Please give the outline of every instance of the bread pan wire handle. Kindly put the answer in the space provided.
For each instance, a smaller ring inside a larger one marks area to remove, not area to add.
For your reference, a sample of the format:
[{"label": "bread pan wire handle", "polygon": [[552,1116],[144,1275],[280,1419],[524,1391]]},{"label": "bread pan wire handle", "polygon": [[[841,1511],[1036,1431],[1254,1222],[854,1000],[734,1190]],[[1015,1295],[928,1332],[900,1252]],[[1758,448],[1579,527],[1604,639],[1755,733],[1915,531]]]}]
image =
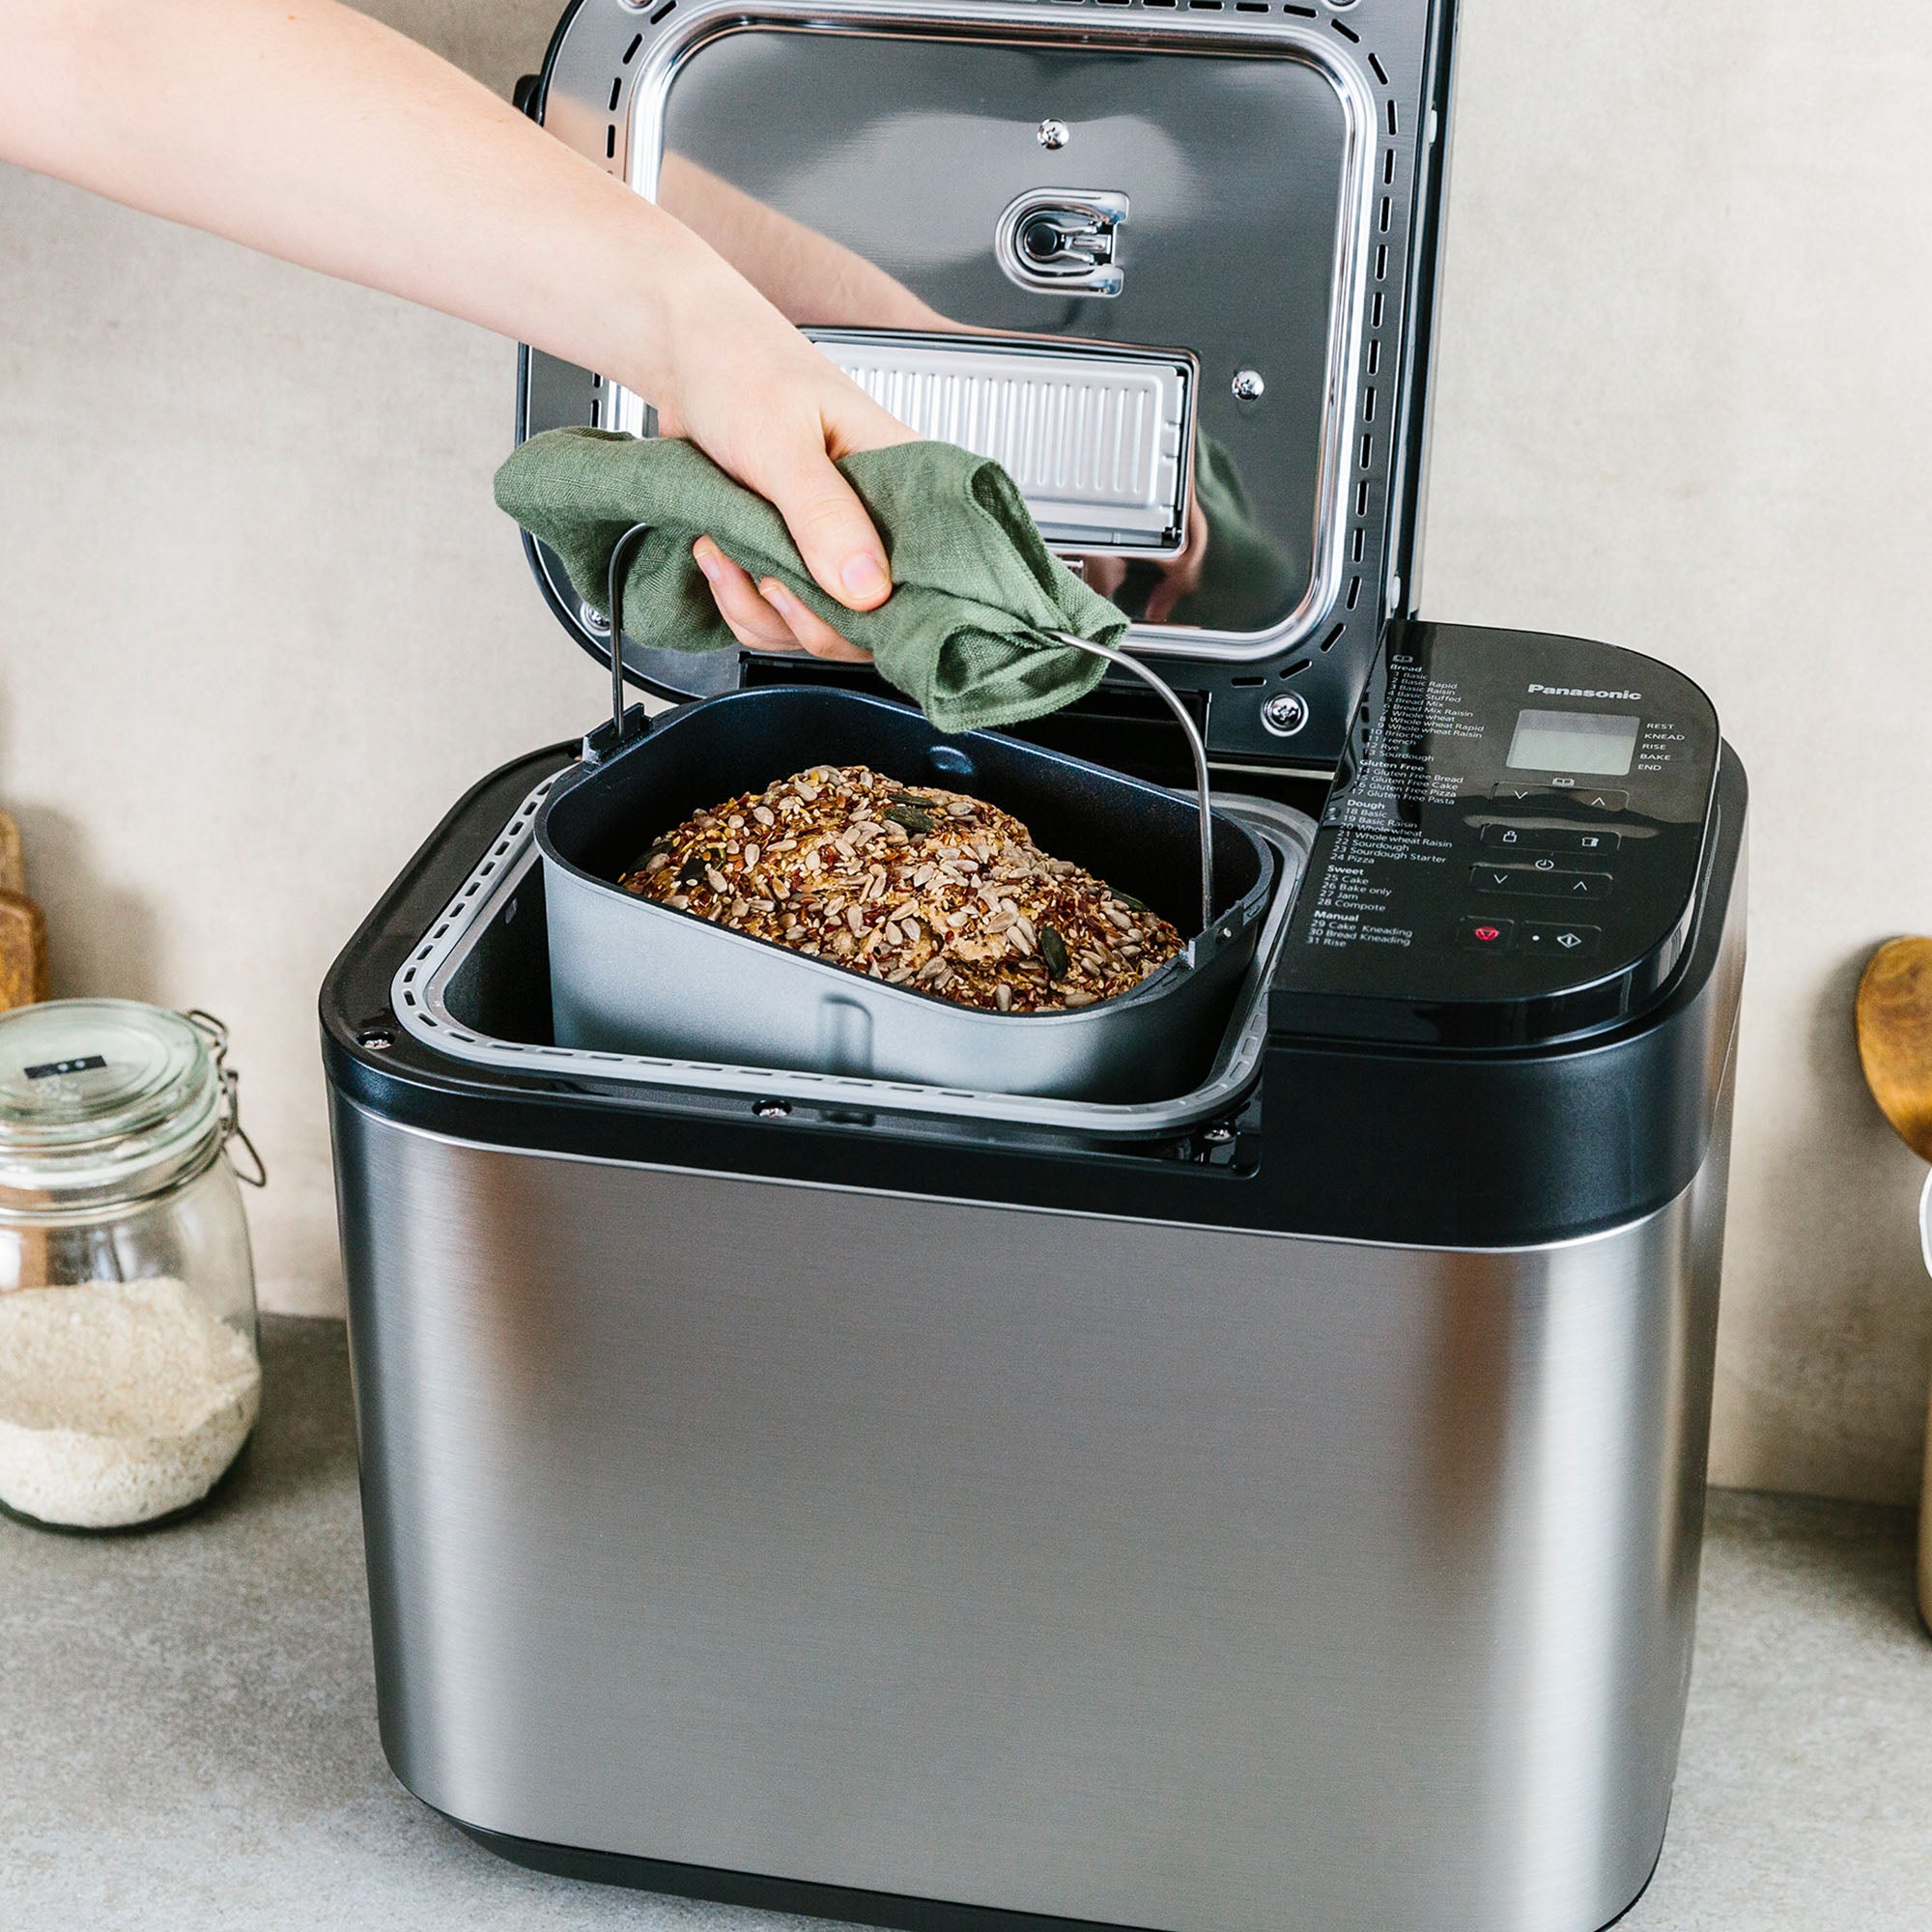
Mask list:
[{"label": "bread pan wire handle", "polygon": [[1173,713],[1185,736],[1193,762],[1198,798],[1201,878],[1201,930],[1204,938],[1213,920],[1213,843],[1208,772],[1205,745],[1192,717],[1171,686],[1144,664],[1121,649],[1068,633],[1054,633],[1057,641],[1103,659],[1135,674],[1154,691]]},{"label": "bread pan wire handle", "polygon": [[610,622],[610,665],[611,676],[611,733],[613,750],[623,744],[624,684],[622,643],[624,635],[622,610],[624,582],[635,549],[653,526],[646,523],[638,523],[621,534],[611,551],[607,577],[607,598]]}]

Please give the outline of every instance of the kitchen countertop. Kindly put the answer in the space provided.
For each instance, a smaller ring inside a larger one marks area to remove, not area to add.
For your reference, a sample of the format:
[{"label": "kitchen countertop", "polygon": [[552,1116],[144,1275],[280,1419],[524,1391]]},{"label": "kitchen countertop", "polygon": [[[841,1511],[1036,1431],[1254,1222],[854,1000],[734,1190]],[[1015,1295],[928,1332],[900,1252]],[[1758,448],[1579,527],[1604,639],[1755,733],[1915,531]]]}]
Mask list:
[{"label": "kitchen countertop", "polygon": [[[407,1795],[388,1774],[377,1742],[344,1331],[339,1323],[270,1319],[264,1322],[265,1419],[235,1476],[197,1517],[149,1536],[59,1537],[0,1520],[0,1920],[12,1931],[373,1925],[389,1932],[584,1927],[749,1932],[804,1922],[551,1879],[497,1861]],[[1724,1492],[1712,1497],[1696,1660],[1672,1826],[1653,1887],[1621,1924],[1631,1932],[1705,1932],[1705,1928],[1921,1928],[1932,1915],[1932,1645],[1912,1605],[1913,1516],[1907,1511]]]}]

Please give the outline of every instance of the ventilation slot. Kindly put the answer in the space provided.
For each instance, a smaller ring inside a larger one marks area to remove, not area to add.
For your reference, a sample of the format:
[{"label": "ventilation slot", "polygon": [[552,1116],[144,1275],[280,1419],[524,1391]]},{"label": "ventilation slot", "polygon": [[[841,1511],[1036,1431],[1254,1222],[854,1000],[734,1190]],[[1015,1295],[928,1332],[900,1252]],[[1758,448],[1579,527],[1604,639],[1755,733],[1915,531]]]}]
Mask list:
[{"label": "ventilation slot", "polygon": [[1385,234],[1389,231],[1392,212],[1392,197],[1385,195],[1380,200],[1378,218],[1378,231]]},{"label": "ventilation slot", "polygon": [[1154,7],[1172,9],[1177,6],[1179,0],[1143,0],[1143,4],[1148,7]]},{"label": "ventilation slot", "polygon": [[1386,105],[1387,131],[1392,139],[1398,135],[1399,129],[1397,102],[1391,99]]},{"label": "ventilation slot", "polygon": [[1223,0],[1188,0],[1189,9],[1193,11],[1223,11]]},{"label": "ventilation slot", "polygon": [[1264,14],[1268,12],[1267,0],[1236,0],[1236,11],[1252,14]]},{"label": "ventilation slot", "polygon": [[1373,436],[1365,434],[1362,439],[1360,460],[1360,467],[1365,470],[1371,469],[1373,460]]},{"label": "ventilation slot", "polygon": [[1367,515],[1369,493],[1369,482],[1365,479],[1357,484],[1354,514],[1358,519]]},{"label": "ventilation slot", "polygon": [[1378,390],[1373,384],[1365,387],[1363,398],[1363,421],[1373,423]]},{"label": "ventilation slot", "polygon": [[1378,282],[1385,280],[1388,261],[1388,249],[1386,243],[1378,247],[1375,270],[1375,279]]},{"label": "ventilation slot", "polygon": [[1331,21],[1331,24],[1337,32],[1353,43],[1359,43],[1360,38],[1359,34],[1340,21]]},{"label": "ventilation slot", "polygon": [[1357,527],[1353,533],[1350,556],[1350,562],[1361,563],[1364,554],[1365,533],[1363,528]]},{"label": "ventilation slot", "polygon": [[1375,295],[1372,307],[1371,327],[1377,329],[1381,327],[1383,316],[1383,294],[1378,290]]},{"label": "ventilation slot", "polygon": [[613,77],[608,107],[611,113],[614,114],[617,108],[621,93],[622,83],[622,76]]},{"label": "ventilation slot", "polygon": [[678,0],[666,0],[666,3],[648,16],[650,25],[658,25],[674,11]]},{"label": "ventilation slot", "polygon": [[1370,376],[1376,376],[1378,372],[1382,345],[1379,339],[1370,342],[1367,368]]},{"label": "ventilation slot", "polygon": [[1313,6],[1288,4],[1283,6],[1282,12],[1289,14],[1312,19],[1318,17],[1317,11]]},{"label": "ventilation slot", "polygon": [[[1264,684],[1265,679],[1258,677],[1237,677],[1231,680],[1231,688],[1260,688]],[[1199,4],[1199,0],[1190,0],[1190,4]]]},{"label": "ventilation slot", "polygon": [[613,124],[607,128],[607,145],[606,149],[607,158],[613,158],[615,151],[616,131],[615,124]]},{"label": "ventilation slot", "polygon": [[1307,670],[1312,660],[1303,658],[1282,668],[1278,674],[1281,678],[1290,678]]},{"label": "ventilation slot", "polygon": [[1383,182],[1385,185],[1392,185],[1393,181],[1395,165],[1395,152],[1393,148],[1386,151],[1383,172]]},{"label": "ventilation slot", "polygon": [[1378,58],[1372,53],[1369,57],[1369,64],[1378,82],[1385,87],[1389,85],[1389,77]]},{"label": "ventilation slot", "polygon": [[622,56],[622,64],[628,66],[634,58],[641,45],[642,34],[638,34],[632,41]]},{"label": "ventilation slot", "polygon": [[1346,623],[1337,623],[1331,631],[1321,642],[1319,649],[1325,654],[1342,639],[1346,630]]},{"label": "ventilation slot", "polygon": [[1354,576],[1350,581],[1346,602],[1347,609],[1352,611],[1356,607],[1360,593],[1362,579]]}]

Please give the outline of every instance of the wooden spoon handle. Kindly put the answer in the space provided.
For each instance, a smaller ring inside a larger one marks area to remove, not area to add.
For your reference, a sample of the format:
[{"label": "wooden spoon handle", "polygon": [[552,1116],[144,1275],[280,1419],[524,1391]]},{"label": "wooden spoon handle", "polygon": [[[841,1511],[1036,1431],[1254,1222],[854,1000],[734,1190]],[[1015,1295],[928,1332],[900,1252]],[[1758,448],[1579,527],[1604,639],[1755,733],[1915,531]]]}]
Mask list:
[{"label": "wooden spoon handle", "polygon": [[28,892],[21,838],[15,821],[5,811],[0,811],[0,891],[22,895]]},{"label": "wooden spoon handle", "polygon": [[1868,1087],[1893,1128],[1922,1157],[1932,1162],[1932,938],[1906,936],[1882,945],[1867,965],[1857,994],[1857,1029],[1861,1059]]},{"label": "wooden spoon handle", "polygon": [[0,1010],[34,1004],[48,997],[48,964],[45,919],[37,903],[21,894],[0,889]]}]

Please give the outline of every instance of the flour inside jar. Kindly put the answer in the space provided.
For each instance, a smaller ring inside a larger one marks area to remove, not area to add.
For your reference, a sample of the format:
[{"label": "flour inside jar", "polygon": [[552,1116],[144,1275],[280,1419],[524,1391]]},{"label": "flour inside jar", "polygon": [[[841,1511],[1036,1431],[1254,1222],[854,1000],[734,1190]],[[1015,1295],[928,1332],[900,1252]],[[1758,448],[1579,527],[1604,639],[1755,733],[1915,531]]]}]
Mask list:
[{"label": "flour inside jar", "polygon": [[235,1460],[260,1411],[261,1371],[248,1337],[214,1316],[183,1281],[163,1276],[123,1282],[99,1280],[0,1293],[0,1503],[41,1521],[84,1528],[118,1528],[151,1520],[199,1500]]}]

